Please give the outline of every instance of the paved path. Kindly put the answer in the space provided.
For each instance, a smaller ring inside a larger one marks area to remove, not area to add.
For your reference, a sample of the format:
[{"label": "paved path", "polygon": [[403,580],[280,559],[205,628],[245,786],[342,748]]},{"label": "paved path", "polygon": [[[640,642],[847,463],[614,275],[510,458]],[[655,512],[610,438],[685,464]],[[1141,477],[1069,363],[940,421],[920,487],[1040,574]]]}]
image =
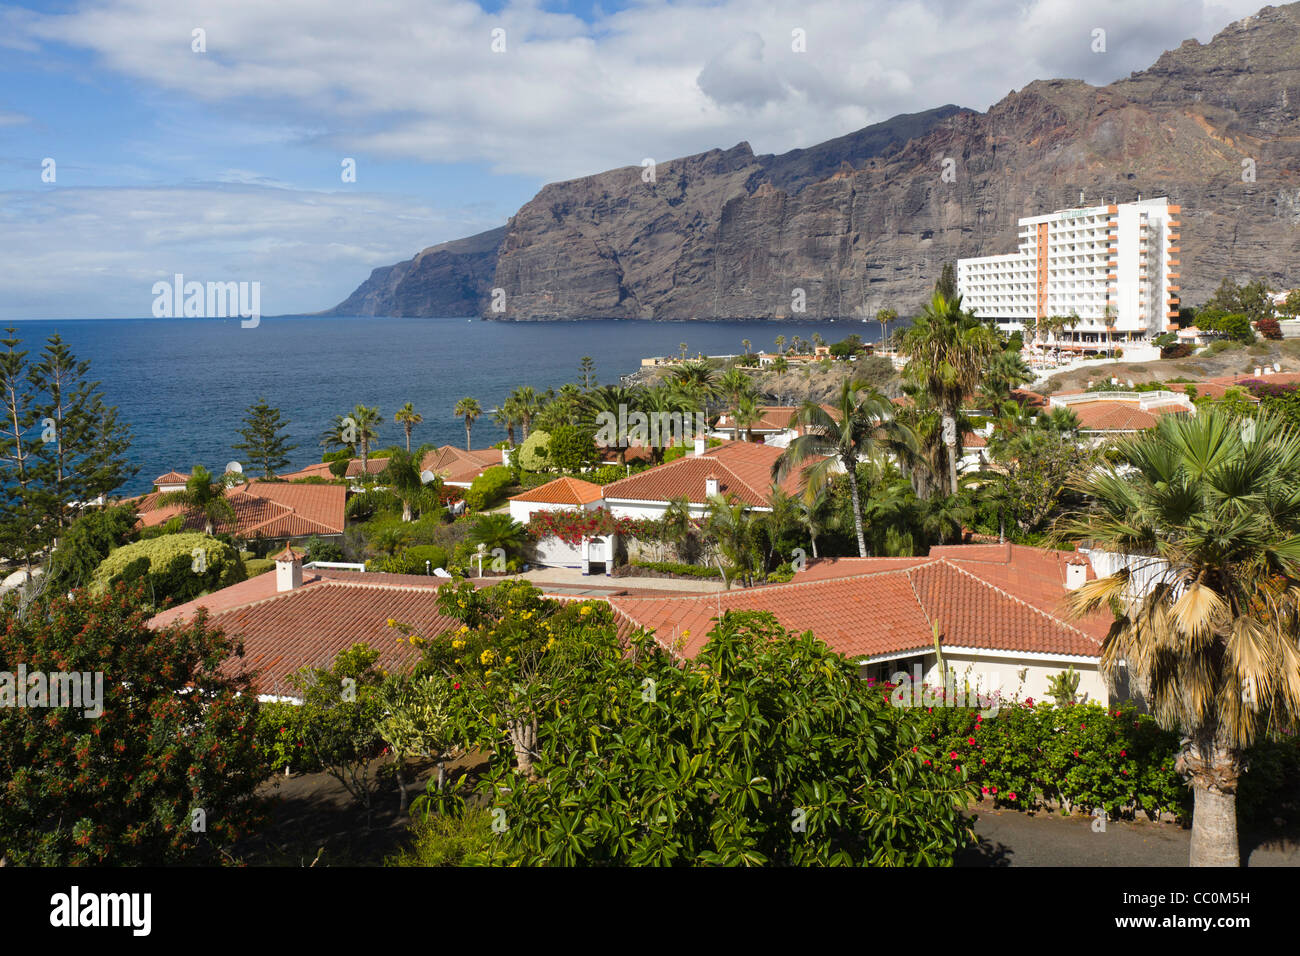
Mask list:
[{"label": "paved path", "polygon": [[[1191,831],[1169,823],[1107,821],[1105,832],[1093,832],[1091,819],[1080,816],[1063,817],[1045,811],[1031,815],[1013,810],[982,810],[977,813],[976,830],[981,846],[961,854],[958,865],[972,867],[1035,866],[1187,866]],[[1242,842],[1242,860],[1251,867],[1300,866],[1300,844],[1292,831],[1289,839],[1271,834],[1246,834]]]}]

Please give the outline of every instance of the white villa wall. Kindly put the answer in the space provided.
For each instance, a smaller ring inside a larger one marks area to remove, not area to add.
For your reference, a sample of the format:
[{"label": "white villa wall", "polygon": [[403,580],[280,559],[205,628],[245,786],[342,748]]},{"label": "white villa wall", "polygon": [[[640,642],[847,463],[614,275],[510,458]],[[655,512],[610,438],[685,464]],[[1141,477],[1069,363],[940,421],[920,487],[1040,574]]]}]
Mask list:
[{"label": "white villa wall", "polygon": [[[1005,698],[1032,698],[1036,701],[1047,697],[1050,680],[1071,666],[1081,676],[1077,692],[1080,699],[1106,704],[1112,703],[1112,696],[1100,671],[1098,659],[1064,655],[1045,655],[1023,656],[1010,652],[987,651],[976,649],[943,648],[946,667],[955,673],[959,686],[968,684],[982,692],[998,691]],[[922,682],[937,687],[942,681],[935,653],[924,654]],[[913,673],[901,657],[897,662],[887,662],[883,672],[888,680],[897,672]],[[867,659],[862,662],[864,675],[873,662]]]}]

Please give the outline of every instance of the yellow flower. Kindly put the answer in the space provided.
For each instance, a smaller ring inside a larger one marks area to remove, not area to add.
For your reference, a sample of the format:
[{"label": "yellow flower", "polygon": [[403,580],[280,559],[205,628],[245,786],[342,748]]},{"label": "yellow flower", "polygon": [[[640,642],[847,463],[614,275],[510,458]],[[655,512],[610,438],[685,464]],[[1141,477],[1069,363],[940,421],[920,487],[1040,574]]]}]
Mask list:
[{"label": "yellow flower", "polygon": [[396,620],[390,617],[387,621],[387,626],[391,628],[396,626]]},{"label": "yellow flower", "polygon": [[590,614],[592,609],[590,605],[584,605],[580,610],[580,616],[586,616]]},{"label": "yellow flower", "polygon": [[480,663],[485,666],[490,665],[495,658],[495,653],[490,649],[485,649],[480,656]]},{"label": "yellow flower", "polygon": [[506,656],[505,659],[505,663],[508,664],[512,662],[513,658],[512,656]]},{"label": "yellow flower", "polygon": [[466,642],[462,640],[454,640],[452,643],[452,647],[457,650],[462,649],[466,646]]}]

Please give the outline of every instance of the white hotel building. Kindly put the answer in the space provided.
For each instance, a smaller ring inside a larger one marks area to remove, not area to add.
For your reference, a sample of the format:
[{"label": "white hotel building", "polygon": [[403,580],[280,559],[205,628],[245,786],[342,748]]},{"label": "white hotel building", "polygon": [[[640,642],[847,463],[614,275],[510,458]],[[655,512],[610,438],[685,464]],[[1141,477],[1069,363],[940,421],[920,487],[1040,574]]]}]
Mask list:
[{"label": "white hotel building", "polygon": [[958,260],[957,275],[963,306],[983,318],[994,318],[1001,330],[1024,332],[1027,348],[1040,347],[1065,351],[1102,352],[1118,347],[1130,352],[1150,350],[1149,339],[1172,327],[1178,310],[1179,208],[1164,197],[1135,202],[1068,209],[1019,220],[1019,252]]}]

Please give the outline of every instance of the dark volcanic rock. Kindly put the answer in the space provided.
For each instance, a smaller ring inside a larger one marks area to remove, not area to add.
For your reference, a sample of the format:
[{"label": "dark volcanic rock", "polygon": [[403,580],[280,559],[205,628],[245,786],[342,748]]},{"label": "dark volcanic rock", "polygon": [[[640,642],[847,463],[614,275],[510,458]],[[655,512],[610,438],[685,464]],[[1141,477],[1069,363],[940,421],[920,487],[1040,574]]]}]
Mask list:
[{"label": "dark volcanic rock", "polygon": [[[755,157],[747,144],[659,164],[653,184],[635,166],[545,187],[501,230],[427,250],[410,262],[379,271],[336,311],[413,315],[467,314],[517,320],[604,317],[660,319],[786,317],[802,292],[808,318],[844,318],[889,305],[908,315],[925,298],[943,261],[1015,250],[1018,218],[1077,204],[1081,193],[1088,204],[1165,195],[1182,206],[1182,299],[1195,305],[1209,295],[1222,277],[1264,276],[1280,288],[1300,284],[1300,4],[1290,4],[1234,23],[1205,45],[1189,40],[1148,69],[1100,89],[1075,80],[1039,81],[1011,94],[983,114],[950,106],[894,119],[805,150]],[[490,311],[491,288],[504,291],[504,313]],[[1246,160],[1253,162],[1254,180],[1242,176]],[[944,180],[945,159],[956,177]]]},{"label": "dark volcanic rock", "polygon": [[478,315],[487,296],[496,266],[497,254],[507,227],[499,227],[476,235],[427,248],[410,260],[392,266],[373,269],[369,279],[356,289],[350,297],[323,315],[419,317],[453,317]]}]

